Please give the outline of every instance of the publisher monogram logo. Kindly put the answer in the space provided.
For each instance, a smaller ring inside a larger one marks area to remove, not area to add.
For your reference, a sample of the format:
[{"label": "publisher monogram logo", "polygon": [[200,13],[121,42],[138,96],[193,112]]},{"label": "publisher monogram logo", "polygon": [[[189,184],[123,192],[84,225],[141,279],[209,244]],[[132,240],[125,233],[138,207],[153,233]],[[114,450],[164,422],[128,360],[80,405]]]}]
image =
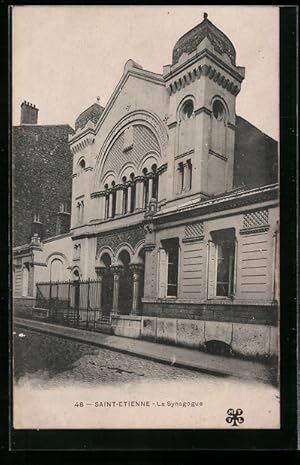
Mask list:
[{"label": "publisher monogram logo", "polygon": [[227,410],[227,414],[228,416],[225,421],[233,426],[237,426],[243,423],[244,421],[244,417],[241,415],[243,414],[243,410],[239,408],[235,410],[231,408]]}]

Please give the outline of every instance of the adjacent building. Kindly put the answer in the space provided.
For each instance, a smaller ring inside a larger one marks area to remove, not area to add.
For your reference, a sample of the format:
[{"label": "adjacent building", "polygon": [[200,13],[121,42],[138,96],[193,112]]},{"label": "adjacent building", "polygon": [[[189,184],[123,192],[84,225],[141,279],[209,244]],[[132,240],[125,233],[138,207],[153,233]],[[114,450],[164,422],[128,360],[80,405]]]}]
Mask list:
[{"label": "adjacent building", "polygon": [[24,297],[33,296],[35,291],[35,273],[38,274],[38,266],[45,266],[34,261],[34,252],[39,245],[41,240],[46,242],[54,236],[70,235],[70,216],[72,180],[72,155],[70,150],[68,138],[74,131],[69,125],[38,125],[38,108],[25,100],[21,105],[21,114],[20,125],[12,128],[13,222],[12,238],[13,244],[13,261],[14,295],[18,297]]}]

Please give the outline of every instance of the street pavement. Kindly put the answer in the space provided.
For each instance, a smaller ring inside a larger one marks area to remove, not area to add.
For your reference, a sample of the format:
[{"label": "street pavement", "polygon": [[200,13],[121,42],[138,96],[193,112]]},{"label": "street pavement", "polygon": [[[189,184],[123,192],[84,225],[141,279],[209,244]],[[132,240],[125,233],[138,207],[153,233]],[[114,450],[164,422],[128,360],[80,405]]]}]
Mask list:
[{"label": "street pavement", "polygon": [[190,369],[211,375],[228,376],[265,382],[274,382],[274,374],[269,366],[261,363],[208,354],[200,351],[150,342],[146,341],[115,336],[74,328],[50,324],[44,322],[15,318],[15,324],[21,327],[74,340],[124,354],[124,356],[129,355],[162,363],[169,366]]}]

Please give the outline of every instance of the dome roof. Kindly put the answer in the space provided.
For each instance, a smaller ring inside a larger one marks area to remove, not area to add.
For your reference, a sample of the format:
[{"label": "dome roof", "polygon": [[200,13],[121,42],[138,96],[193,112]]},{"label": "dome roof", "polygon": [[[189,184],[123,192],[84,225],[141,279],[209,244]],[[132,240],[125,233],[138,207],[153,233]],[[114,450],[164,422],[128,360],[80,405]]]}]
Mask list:
[{"label": "dome roof", "polygon": [[204,18],[202,22],[186,33],[177,41],[173,49],[172,62],[173,65],[177,63],[183,53],[189,54],[196,50],[198,46],[206,36],[209,39],[216,50],[221,53],[226,53],[230,59],[231,63],[235,66],[236,54],[235,48],[232,43],[225,34],[221,31],[210,21],[209,21],[206,13],[204,13]]},{"label": "dome roof", "polygon": [[77,118],[75,122],[75,130],[76,132],[78,128],[83,129],[87,123],[88,121],[92,121],[95,125],[96,124],[105,108],[103,107],[97,103],[95,103],[89,107],[80,114]]}]

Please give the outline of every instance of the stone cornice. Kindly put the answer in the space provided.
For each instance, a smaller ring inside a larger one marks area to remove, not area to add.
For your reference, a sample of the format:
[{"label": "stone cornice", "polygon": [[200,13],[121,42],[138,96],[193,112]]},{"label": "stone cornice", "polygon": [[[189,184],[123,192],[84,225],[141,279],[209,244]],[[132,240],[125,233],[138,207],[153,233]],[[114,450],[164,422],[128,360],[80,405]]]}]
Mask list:
[{"label": "stone cornice", "polygon": [[276,184],[252,189],[247,191],[239,190],[235,191],[230,195],[214,198],[200,202],[196,204],[187,205],[182,207],[176,207],[176,210],[170,211],[160,211],[153,216],[153,222],[157,224],[162,224],[167,221],[171,221],[179,219],[182,220],[196,216],[208,214],[220,211],[220,212],[224,212],[224,211],[258,203],[274,200],[278,201],[279,186]]},{"label": "stone cornice", "polygon": [[43,262],[32,262],[31,265],[34,266],[38,266],[47,267],[47,264]]},{"label": "stone cornice", "polygon": [[198,242],[199,242],[203,241],[204,237],[203,235],[199,236],[189,237],[184,237],[182,240],[183,243]]},{"label": "stone cornice", "polygon": [[209,154],[214,156],[224,161],[227,161],[227,157],[216,152],[211,149],[209,149]]},{"label": "stone cornice", "polygon": [[[181,71],[180,76],[176,77],[177,71],[175,75],[172,80],[171,76],[166,88],[170,96],[175,93],[201,77],[202,75],[209,78],[211,80],[213,79],[218,85],[228,90],[231,94],[235,96],[239,94],[240,88],[240,83],[243,79],[238,73],[237,75],[231,71],[225,70],[234,78],[232,80],[228,78],[220,71],[214,67],[215,63],[209,64],[205,63],[202,65],[195,64],[195,67],[192,69],[187,69],[184,73],[184,70]],[[216,64],[219,68],[223,68],[218,61]],[[209,54],[208,50],[207,52],[208,56]],[[213,62],[216,60],[210,60]],[[190,62],[189,66],[192,64]]]},{"label": "stone cornice", "polygon": [[185,157],[186,157],[193,154],[195,151],[196,150],[192,149],[188,151],[177,155],[175,156],[175,160]]},{"label": "stone cornice", "polygon": [[175,122],[170,123],[167,125],[169,129],[175,128],[177,125],[177,121],[173,121]]},{"label": "stone cornice", "polygon": [[103,197],[101,196],[105,197],[107,192],[105,191],[97,191],[99,192],[94,192],[90,194],[91,199],[92,198],[94,198]]},{"label": "stone cornice", "polygon": [[164,164],[160,166],[157,170],[157,173],[160,174],[166,171],[167,169],[167,165],[169,164],[165,163]]},{"label": "stone cornice", "polygon": [[91,129],[88,128],[86,132],[82,133],[79,133],[76,137],[76,133],[74,136],[70,141],[70,147],[71,151],[74,155],[82,150],[83,150],[94,143],[95,139],[95,131]]},{"label": "stone cornice", "polygon": [[155,244],[144,244],[143,246],[143,250],[146,251],[150,252],[154,250],[156,246]]},{"label": "stone cornice", "polygon": [[268,223],[267,225],[257,226],[259,227],[248,228],[244,228],[239,231],[241,235],[244,235],[253,234],[265,232],[269,230],[270,226]]},{"label": "stone cornice", "polygon": [[238,67],[233,68],[226,63],[221,59],[209,50],[206,48],[200,52],[193,54],[189,60],[174,68],[168,73],[164,75],[165,82],[173,78],[178,75],[192,66],[196,64],[196,62],[203,58],[208,57],[213,63],[217,65],[225,72],[226,72],[239,82],[243,82],[244,76],[238,71]]}]

